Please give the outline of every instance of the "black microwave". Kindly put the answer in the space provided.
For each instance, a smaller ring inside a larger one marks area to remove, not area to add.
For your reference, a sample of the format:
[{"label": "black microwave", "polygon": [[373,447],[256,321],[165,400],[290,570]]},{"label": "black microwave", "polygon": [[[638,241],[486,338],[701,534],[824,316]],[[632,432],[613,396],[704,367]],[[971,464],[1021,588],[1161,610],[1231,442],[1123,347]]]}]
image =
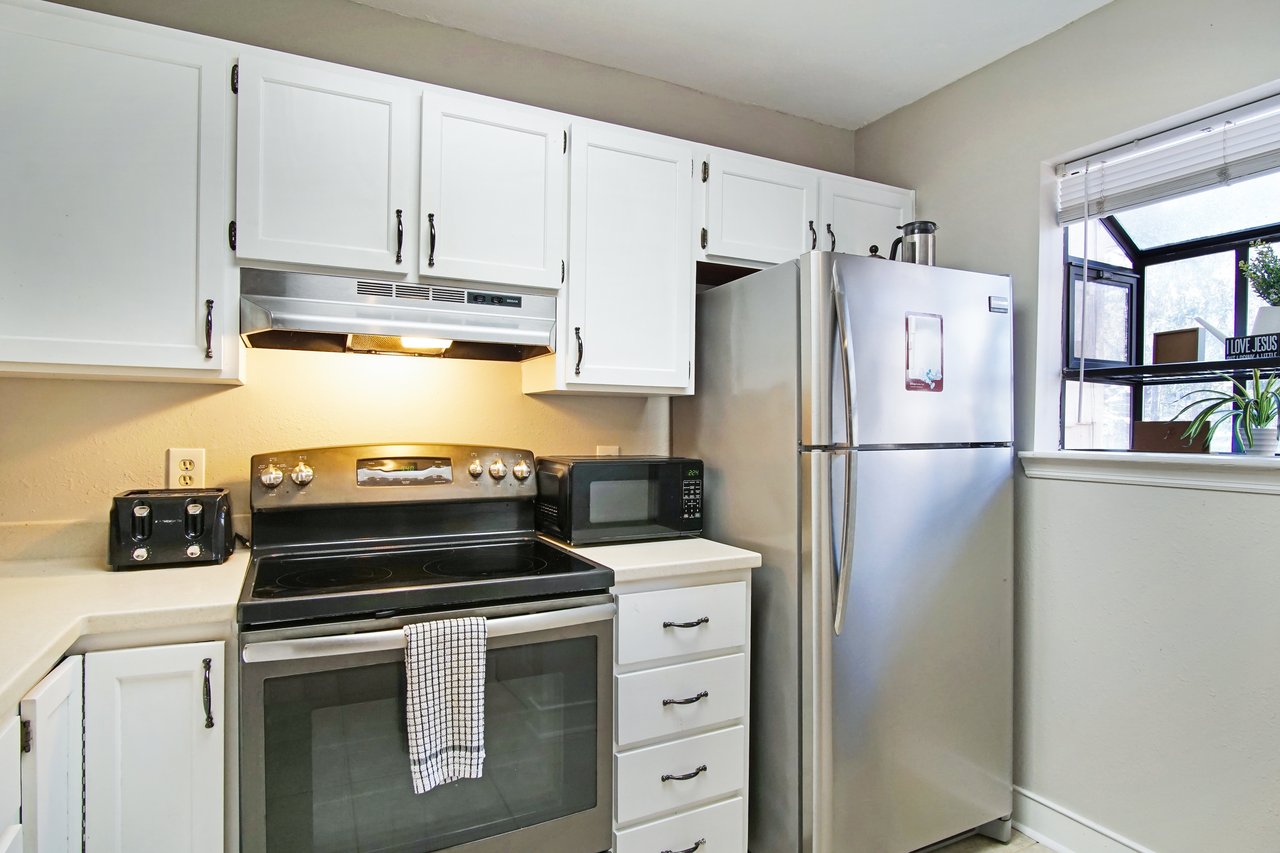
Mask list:
[{"label": "black microwave", "polygon": [[536,459],[537,491],[535,522],[536,530],[575,546],[593,544],[674,538],[699,535],[702,530],[703,502],[703,465],[700,459],[653,456],[557,456]]}]

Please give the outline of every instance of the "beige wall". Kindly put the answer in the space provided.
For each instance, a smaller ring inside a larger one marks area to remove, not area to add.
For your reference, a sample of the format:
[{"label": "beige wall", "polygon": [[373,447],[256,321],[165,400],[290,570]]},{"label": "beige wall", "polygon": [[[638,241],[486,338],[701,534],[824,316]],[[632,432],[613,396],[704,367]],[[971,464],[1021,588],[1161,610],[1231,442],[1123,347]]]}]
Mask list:
[{"label": "beige wall", "polygon": [[521,395],[519,364],[381,356],[248,350],[246,385],[237,387],[183,384],[14,378],[0,378],[0,559],[105,553],[107,513],[112,495],[126,489],[163,487],[166,447],[205,447],[209,486],[229,487],[236,514],[247,514],[249,457],[254,453],[337,444],[418,441],[476,443],[528,448],[537,453],[594,453],[596,444],[615,444],[630,453],[665,453],[668,445],[668,407],[665,398],[533,397]]},{"label": "beige wall", "polygon": [[744,105],[665,82],[471,34],[341,0],[69,0],[65,4],[419,80],[847,174],[853,169],[853,136],[851,132],[758,107]]},{"label": "beige wall", "polygon": [[[1280,750],[1280,672],[1273,660],[1280,634],[1275,613],[1277,573],[1267,543],[1277,534],[1277,497],[1024,479],[1017,484],[1018,537],[1016,784],[1153,851],[1275,850],[1280,833],[1280,778],[1274,769]],[[1061,242],[1052,220],[1050,165],[1213,107],[1246,100],[1249,89],[1280,90],[1280,20],[1274,0],[1118,0],[1066,28],[856,133],[857,176],[917,188],[919,217],[937,220],[940,263],[1013,275],[1015,295],[1018,444],[1052,449],[1057,443],[1057,372],[1060,367]],[[1087,829],[1075,852],[1124,850]]]}]

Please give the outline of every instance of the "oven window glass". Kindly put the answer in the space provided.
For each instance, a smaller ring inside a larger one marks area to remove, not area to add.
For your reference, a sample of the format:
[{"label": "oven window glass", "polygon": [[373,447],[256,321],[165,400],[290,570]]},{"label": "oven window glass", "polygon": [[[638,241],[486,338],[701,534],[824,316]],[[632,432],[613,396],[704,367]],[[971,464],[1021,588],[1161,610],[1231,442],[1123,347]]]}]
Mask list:
[{"label": "oven window glass", "polygon": [[415,796],[410,775],[405,716],[405,675],[400,662],[272,678],[264,683],[266,816],[267,848],[272,853],[429,853],[594,808],[596,799],[597,733],[596,638],[584,637],[490,650],[486,659],[486,759],[482,778],[461,780]]},{"label": "oven window glass", "polygon": [[646,523],[655,519],[654,492],[651,481],[647,479],[628,479],[598,480],[589,482],[589,524]]}]

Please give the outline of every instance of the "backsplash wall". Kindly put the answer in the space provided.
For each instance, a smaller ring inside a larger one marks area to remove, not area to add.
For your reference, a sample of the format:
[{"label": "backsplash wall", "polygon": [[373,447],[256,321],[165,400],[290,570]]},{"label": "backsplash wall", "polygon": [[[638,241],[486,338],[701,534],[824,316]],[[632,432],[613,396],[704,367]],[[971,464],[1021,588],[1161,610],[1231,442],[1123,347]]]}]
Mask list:
[{"label": "backsplash wall", "polygon": [[163,487],[165,449],[171,447],[205,447],[208,486],[229,488],[240,528],[249,510],[247,483],[250,455],[262,452],[339,444],[429,441],[488,444],[529,448],[536,454],[594,453],[597,444],[619,445],[622,453],[666,453],[669,444],[668,405],[666,398],[578,397],[529,397],[520,392],[520,365],[509,363],[260,350],[248,350],[244,386],[0,377],[0,560],[105,555],[106,522],[111,496],[127,489]]}]

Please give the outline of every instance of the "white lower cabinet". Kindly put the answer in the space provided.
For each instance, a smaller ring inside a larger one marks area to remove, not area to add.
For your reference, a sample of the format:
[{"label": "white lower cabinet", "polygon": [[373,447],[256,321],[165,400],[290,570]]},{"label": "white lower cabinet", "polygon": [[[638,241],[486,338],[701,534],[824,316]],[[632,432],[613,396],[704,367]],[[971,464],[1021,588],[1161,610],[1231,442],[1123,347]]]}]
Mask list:
[{"label": "white lower cabinet", "polygon": [[224,645],[221,641],[90,653],[85,656],[85,794],[85,853],[221,853],[223,848],[225,718],[223,680]]},{"label": "white lower cabinet", "polygon": [[655,853],[686,850],[745,853],[748,752],[748,714],[750,578],[746,570],[619,585],[615,678],[615,853]]},{"label": "white lower cabinet", "polygon": [[21,774],[25,853],[70,853],[81,850],[82,824],[82,787],[83,659],[78,655],[65,659],[22,699],[19,707],[22,721]]},{"label": "white lower cabinet", "polygon": [[22,853],[22,829],[20,825],[21,790],[20,775],[20,718],[15,715],[7,718],[0,726],[0,853]]}]

